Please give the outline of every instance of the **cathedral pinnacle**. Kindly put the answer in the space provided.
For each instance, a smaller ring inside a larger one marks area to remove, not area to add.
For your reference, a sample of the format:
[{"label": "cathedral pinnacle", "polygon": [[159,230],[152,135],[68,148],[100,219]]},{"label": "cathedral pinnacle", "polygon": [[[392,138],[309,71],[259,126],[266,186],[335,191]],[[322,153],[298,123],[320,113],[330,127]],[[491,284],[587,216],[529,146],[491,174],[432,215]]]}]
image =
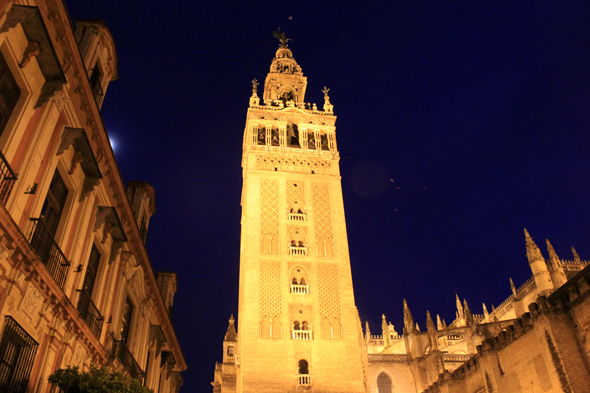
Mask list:
[{"label": "cathedral pinnacle", "polygon": [[382,335],[385,347],[389,347],[390,345],[390,338],[388,326],[385,315],[383,313],[382,318]]},{"label": "cathedral pinnacle", "polygon": [[437,313],[437,330],[442,330],[444,328],[443,325],[443,324],[439,315]]},{"label": "cathedral pinnacle", "polygon": [[526,243],[527,257],[530,263],[536,260],[544,260],[544,259],[539,249],[526,229],[524,229]]},{"label": "cathedral pinnacle", "polygon": [[515,299],[518,299],[518,294],[514,283],[512,279],[513,278],[509,278],[510,282],[511,290]]},{"label": "cathedral pinnacle", "polygon": [[483,307],[483,309],[484,321],[487,322],[489,321],[489,313],[485,304],[486,303],[482,303]]},{"label": "cathedral pinnacle", "polygon": [[549,256],[550,264],[553,269],[557,269],[561,264],[560,260],[555,251],[553,247],[548,239],[546,239],[546,243]]},{"label": "cathedral pinnacle", "polygon": [[578,263],[580,263],[580,257],[574,247],[571,247],[572,252],[574,257],[574,261]]},{"label": "cathedral pinnacle", "polygon": [[466,325],[468,326],[472,326],[474,323],[473,315],[472,314],[469,308],[468,304],[466,300],[464,300],[464,309]]},{"label": "cathedral pinnacle", "polygon": [[404,312],[404,334],[411,334],[414,330],[415,328],[413,318],[410,310],[405,299],[403,300]]},{"label": "cathedral pinnacle", "polygon": [[456,299],[457,313],[457,317],[460,319],[464,319],[464,311],[461,302],[460,297],[459,299],[457,292],[456,295]]}]

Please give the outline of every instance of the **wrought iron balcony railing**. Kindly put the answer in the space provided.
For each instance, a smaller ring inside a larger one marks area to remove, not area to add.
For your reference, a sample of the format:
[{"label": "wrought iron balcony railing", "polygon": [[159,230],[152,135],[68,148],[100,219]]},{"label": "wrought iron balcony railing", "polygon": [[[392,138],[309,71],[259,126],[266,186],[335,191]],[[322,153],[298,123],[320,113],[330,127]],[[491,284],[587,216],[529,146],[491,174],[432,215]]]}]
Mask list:
[{"label": "wrought iron balcony railing", "polygon": [[77,290],[79,296],[77,305],[77,309],[81,316],[85,321],[98,340],[100,337],[103,325],[104,319],[93,302],[90,295],[84,290]]},{"label": "wrought iron balcony railing", "polygon": [[11,193],[13,186],[17,179],[17,176],[12,169],[3,154],[0,151],[0,204],[5,205]]},{"label": "wrought iron balcony railing", "polygon": [[113,343],[113,356],[118,359],[125,368],[131,377],[137,379],[141,381],[145,374],[129,350],[125,342],[121,340],[115,340]]},{"label": "wrought iron balcony railing", "polygon": [[63,289],[70,264],[54,239],[52,234],[42,218],[32,218],[30,219],[34,224],[30,240],[30,244],[37,253],[51,275],[59,286]]},{"label": "wrought iron balcony railing", "polygon": [[311,376],[308,374],[300,374],[298,375],[297,376],[297,385],[300,386],[311,386]]}]

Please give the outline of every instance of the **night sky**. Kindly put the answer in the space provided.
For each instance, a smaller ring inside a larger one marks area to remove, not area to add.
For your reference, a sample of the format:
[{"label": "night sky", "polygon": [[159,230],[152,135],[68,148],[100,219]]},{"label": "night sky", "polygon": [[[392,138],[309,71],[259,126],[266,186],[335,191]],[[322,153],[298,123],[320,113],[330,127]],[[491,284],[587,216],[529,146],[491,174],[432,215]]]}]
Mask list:
[{"label": "night sky", "polygon": [[174,323],[188,365],[183,392],[209,392],[215,361],[222,360],[222,342],[230,312],[237,310],[240,237],[241,149],[252,78],[264,81],[279,43],[270,33],[280,26],[294,41],[289,44],[308,81],[306,101],[323,105],[322,86],[328,86],[335,113],[355,297],[362,321],[369,320],[374,334],[380,334],[380,314],[384,313],[402,333],[402,299],[406,298],[415,319],[424,330],[426,310],[451,322],[455,312],[455,292],[467,299],[473,313],[482,313],[482,303],[498,305],[510,294],[509,277],[519,286],[532,275],[525,254],[523,227],[528,229],[546,257],[545,239],[549,238],[561,258],[573,260],[570,247],[575,246],[582,259],[590,259],[588,238],[590,158],[590,2],[409,1],[397,2],[276,2],[176,1],[160,2],[67,0],[72,18],[104,18],[115,39],[119,62],[119,80],[109,84],[102,111],[124,180],[146,180],[156,188],[157,214],[152,218],[147,246],[154,270],[176,270],[180,288],[175,298]]}]

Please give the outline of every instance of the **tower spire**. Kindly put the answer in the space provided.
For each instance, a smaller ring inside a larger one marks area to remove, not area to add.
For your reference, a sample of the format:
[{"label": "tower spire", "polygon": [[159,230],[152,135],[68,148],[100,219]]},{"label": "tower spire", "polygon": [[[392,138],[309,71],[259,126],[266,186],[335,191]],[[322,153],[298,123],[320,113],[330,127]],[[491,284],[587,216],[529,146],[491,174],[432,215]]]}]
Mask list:
[{"label": "tower spire", "polygon": [[442,330],[444,328],[440,317],[437,313],[437,330]]}]

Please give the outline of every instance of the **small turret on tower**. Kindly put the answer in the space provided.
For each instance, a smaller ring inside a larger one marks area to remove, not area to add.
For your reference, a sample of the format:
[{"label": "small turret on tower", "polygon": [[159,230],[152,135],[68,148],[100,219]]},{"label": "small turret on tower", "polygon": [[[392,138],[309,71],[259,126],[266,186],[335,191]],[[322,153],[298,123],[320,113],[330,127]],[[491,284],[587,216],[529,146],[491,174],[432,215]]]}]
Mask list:
[{"label": "small turret on tower", "polygon": [[524,229],[525,236],[527,257],[533,274],[536,285],[539,290],[540,294],[547,294],[553,291],[554,287],[548,268],[542,255],[539,249],[526,229]]},{"label": "small turret on tower", "polygon": [[224,352],[223,357],[223,363],[235,363],[235,349],[237,342],[237,333],[235,327],[235,320],[232,313],[230,318],[227,330],[224,338],[223,347]]}]

